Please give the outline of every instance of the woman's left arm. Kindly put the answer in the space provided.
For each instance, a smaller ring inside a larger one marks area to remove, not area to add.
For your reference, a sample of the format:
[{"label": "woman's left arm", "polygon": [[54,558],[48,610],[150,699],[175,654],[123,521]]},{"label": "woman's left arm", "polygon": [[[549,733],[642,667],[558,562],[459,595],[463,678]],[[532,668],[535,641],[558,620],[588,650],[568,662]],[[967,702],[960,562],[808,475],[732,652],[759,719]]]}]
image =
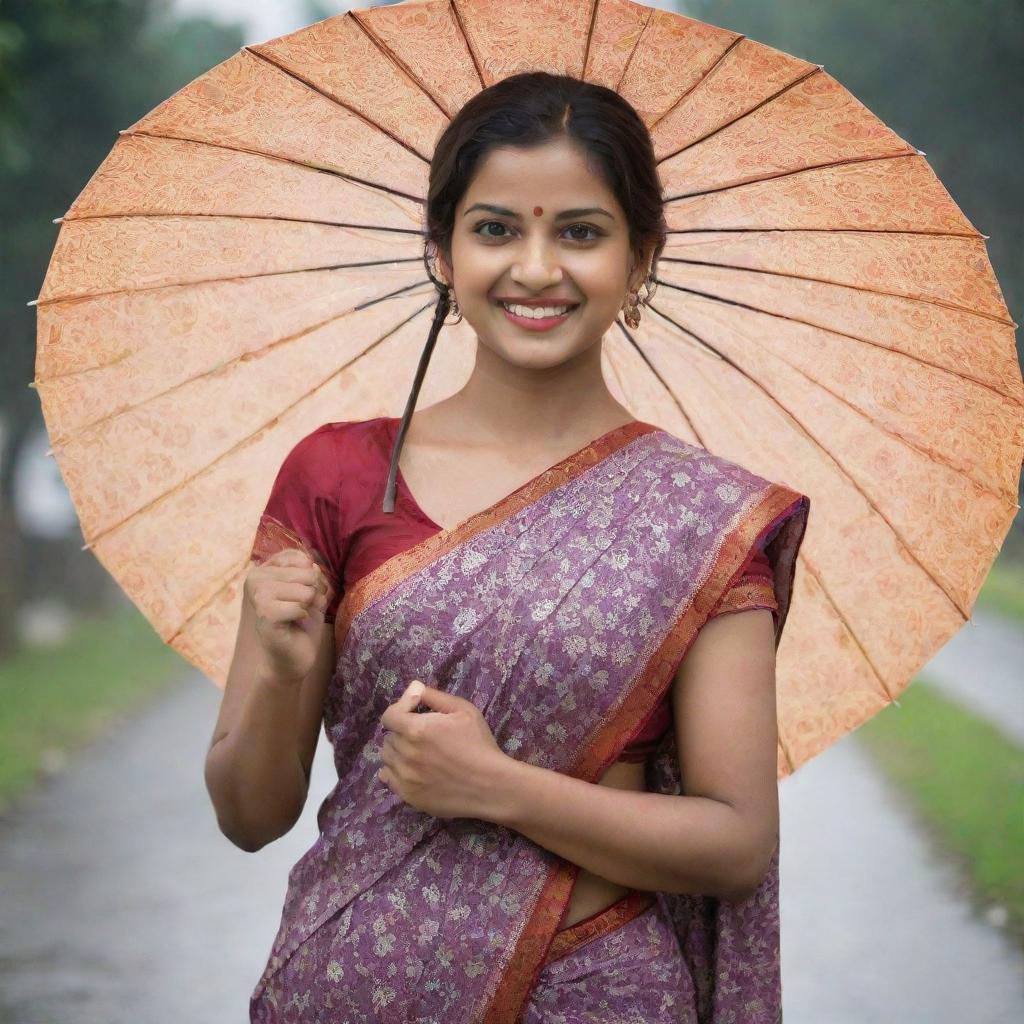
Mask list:
[{"label": "woman's left arm", "polygon": [[740,901],[752,895],[765,875],[777,843],[779,826],[774,621],[769,609],[752,609],[717,615],[706,622],[685,655],[673,683],[675,724],[684,796],[631,791],[591,783],[505,756],[491,778],[494,788],[488,793],[486,819],[519,832],[543,847],[601,877],[621,885],[642,890],[702,894]]}]

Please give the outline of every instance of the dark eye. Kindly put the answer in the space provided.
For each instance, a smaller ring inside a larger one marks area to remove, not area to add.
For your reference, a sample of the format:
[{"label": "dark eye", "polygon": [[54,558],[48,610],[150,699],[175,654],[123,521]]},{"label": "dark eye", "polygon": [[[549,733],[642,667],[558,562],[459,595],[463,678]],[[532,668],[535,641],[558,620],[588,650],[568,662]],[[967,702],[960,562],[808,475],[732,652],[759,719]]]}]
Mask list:
[{"label": "dark eye", "polygon": [[502,238],[502,235],[487,234],[482,231],[482,229],[490,226],[496,226],[504,229],[505,225],[500,222],[494,221],[486,221],[488,222],[483,222],[474,228],[474,232],[483,237]]},{"label": "dark eye", "polygon": [[[584,242],[596,240],[602,233],[589,224],[578,223],[569,226],[565,231],[573,231],[577,229],[581,229],[586,232],[591,232],[591,237],[573,237],[571,241]],[[483,229],[493,226],[499,228],[504,232],[507,228],[502,222],[494,221],[486,221],[479,224],[472,230],[482,237],[487,237],[499,239],[507,236],[503,234],[486,233]]]}]

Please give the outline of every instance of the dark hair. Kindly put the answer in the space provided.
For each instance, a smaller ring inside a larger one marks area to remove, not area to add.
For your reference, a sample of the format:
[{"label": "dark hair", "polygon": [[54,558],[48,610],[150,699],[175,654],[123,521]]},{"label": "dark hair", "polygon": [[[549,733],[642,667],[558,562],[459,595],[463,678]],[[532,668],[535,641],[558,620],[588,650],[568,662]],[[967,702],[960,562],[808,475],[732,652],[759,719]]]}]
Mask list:
[{"label": "dark hair", "polygon": [[450,309],[450,287],[435,276],[430,262],[439,253],[450,259],[455,210],[487,154],[499,147],[531,148],[565,137],[579,147],[592,171],[602,176],[625,213],[634,260],[639,261],[645,248],[653,244],[651,270],[645,283],[649,300],[656,282],[655,269],[668,235],[657,163],[648,129],[633,106],[613,89],[569,76],[537,71],[511,75],[480,91],[467,101],[440,135],[431,160],[425,216],[424,261],[428,275],[440,292],[431,329],[395,441],[383,507],[384,512],[393,512],[399,453],[436,338]]}]

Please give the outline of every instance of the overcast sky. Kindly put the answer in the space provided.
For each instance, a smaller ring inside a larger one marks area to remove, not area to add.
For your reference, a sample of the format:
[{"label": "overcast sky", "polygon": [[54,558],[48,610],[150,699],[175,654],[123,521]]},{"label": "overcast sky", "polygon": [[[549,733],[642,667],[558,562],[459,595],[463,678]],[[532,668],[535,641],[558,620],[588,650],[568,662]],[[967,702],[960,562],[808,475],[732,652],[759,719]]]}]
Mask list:
[{"label": "overcast sky", "polygon": [[[176,0],[175,7],[183,13],[198,13],[227,21],[237,21],[245,26],[245,44],[257,43],[298,30],[308,23],[303,13],[303,6],[299,0]],[[366,0],[347,2],[340,0],[323,0],[323,6],[333,12],[342,12],[354,7],[363,9],[374,5]],[[646,5],[671,10],[683,7],[672,0],[647,0]]]}]

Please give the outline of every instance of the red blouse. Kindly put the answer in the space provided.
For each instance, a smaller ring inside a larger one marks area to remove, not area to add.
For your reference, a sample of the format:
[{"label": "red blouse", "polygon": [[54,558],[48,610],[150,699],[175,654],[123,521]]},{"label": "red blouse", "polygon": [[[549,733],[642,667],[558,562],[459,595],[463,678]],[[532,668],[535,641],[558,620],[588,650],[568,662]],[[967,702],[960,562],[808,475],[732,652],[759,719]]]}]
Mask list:
[{"label": "red blouse", "polygon": [[[299,441],[287,455],[277,475],[261,519],[276,520],[303,539],[322,559],[322,566],[335,592],[325,612],[325,622],[333,623],[338,605],[349,587],[385,561],[443,529],[420,509],[399,471],[394,513],[384,513],[381,509],[398,417],[379,417],[372,420],[326,423]],[[743,569],[708,617],[751,608],[768,608],[777,613],[771,565],[760,549],[752,551]],[[670,697],[668,693],[619,759],[639,763],[651,754],[671,723]],[[250,557],[260,561],[258,540]]]}]

